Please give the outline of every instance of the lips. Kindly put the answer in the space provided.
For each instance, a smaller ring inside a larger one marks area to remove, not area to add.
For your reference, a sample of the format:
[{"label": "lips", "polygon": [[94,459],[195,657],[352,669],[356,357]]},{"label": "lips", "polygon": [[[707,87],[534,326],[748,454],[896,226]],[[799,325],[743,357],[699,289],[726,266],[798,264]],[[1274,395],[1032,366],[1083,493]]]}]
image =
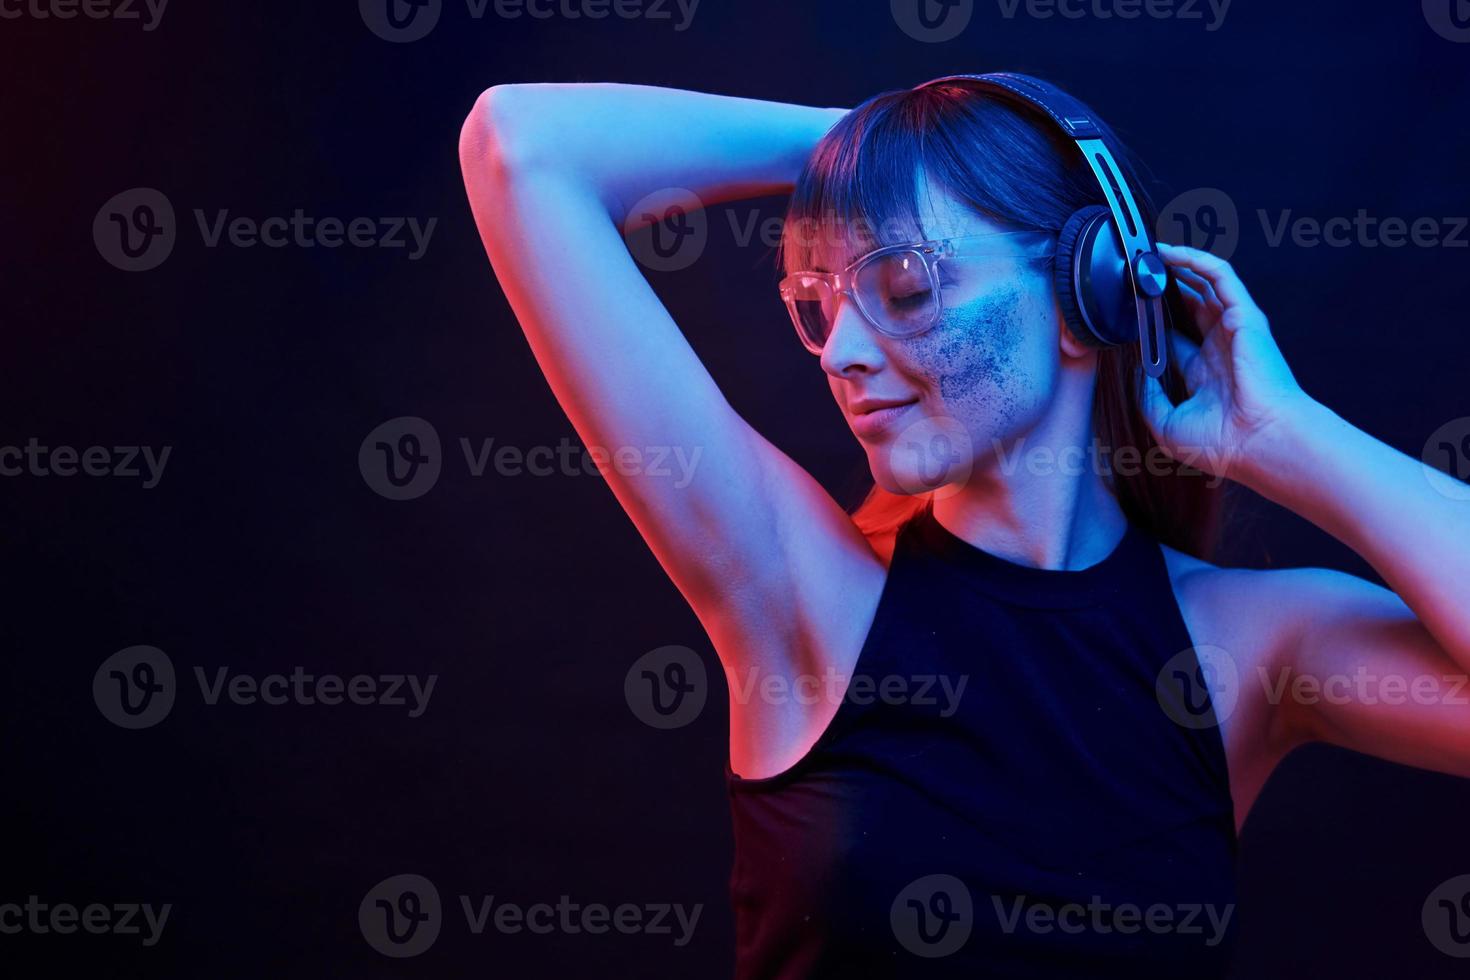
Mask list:
[{"label": "lips", "polygon": [[888,430],[911,409],[917,404],[917,399],[901,402],[881,401],[859,402],[854,406],[850,424],[855,434],[862,438],[870,438],[878,436]]}]

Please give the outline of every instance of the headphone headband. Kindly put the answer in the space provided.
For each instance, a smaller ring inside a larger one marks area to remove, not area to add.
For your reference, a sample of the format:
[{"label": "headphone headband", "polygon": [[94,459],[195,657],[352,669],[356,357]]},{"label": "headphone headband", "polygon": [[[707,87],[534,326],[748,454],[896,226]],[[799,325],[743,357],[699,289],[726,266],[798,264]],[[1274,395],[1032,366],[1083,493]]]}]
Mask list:
[{"label": "headphone headband", "polygon": [[1123,250],[1128,278],[1135,299],[1141,357],[1147,374],[1160,377],[1167,366],[1167,343],[1165,339],[1162,296],[1168,280],[1167,269],[1157,253],[1147,227],[1120,168],[1106,144],[1101,127],[1086,106],[1073,97],[1043,80],[1017,73],[953,74],[925,82],[915,88],[924,88],[948,82],[965,81],[1018,98],[1044,113],[1076,144],[1091,169],[1107,201]]},{"label": "headphone headband", "polygon": [[1029,76],[1015,73],[990,73],[986,74],[959,74],[940,77],[921,84],[917,89],[954,81],[970,81],[980,83],[985,87],[999,87],[1032,104],[1050,116],[1069,137],[1075,140],[1101,138],[1103,134],[1092,118],[1090,111],[1074,97],[1047,83]]}]

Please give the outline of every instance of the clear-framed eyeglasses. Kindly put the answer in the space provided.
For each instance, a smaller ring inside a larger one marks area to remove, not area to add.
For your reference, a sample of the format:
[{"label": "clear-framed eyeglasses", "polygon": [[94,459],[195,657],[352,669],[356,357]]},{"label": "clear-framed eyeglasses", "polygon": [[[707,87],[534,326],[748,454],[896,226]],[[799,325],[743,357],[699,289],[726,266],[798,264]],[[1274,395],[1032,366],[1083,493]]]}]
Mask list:
[{"label": "clear-framed eyeglasses", "polygon": [[943,314],[941,267],[946,260],[993,257],[1047,258],[1055,254],[1056,236],[1045,232],[1024,231],[965,236],[883,246],[863,254],[840,272],[805,271],[792,273],[780,281],[779,289],[804,347],[819,356],[834,326],[841,298],[847,298],[880,334],[899,339],[917,336],[933,328]]}]

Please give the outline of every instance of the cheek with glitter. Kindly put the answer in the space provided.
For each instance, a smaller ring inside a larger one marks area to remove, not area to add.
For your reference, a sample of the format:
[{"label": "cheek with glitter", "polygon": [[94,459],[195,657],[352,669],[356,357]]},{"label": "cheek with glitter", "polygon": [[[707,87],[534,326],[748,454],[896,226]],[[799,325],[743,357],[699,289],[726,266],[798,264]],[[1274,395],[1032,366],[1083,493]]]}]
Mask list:
[{"label": "cheek with glitter", "polygon": [[927,379],[956,416],[970,416],[978,412],[998,421],[1011,417],[1020,400],[1017,388],[1024,378],[1018,360],[1024,334],[1021,289],[1013,285],[967,303],[946,309],[935,329],[917,339],[912,350],[916,371]]}]

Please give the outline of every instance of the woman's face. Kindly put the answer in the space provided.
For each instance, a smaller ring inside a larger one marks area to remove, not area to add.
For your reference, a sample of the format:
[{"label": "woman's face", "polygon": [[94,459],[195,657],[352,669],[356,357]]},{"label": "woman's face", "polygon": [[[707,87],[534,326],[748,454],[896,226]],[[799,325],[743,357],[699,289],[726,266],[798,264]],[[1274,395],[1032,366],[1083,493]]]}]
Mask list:
[{"label": "woman's face", "polygon": [[[849,300],[843,299],[820,359],[835,399],[866,453],[876,483],[894,493],[955,492],[1002,447],[1032,427],[1050,402],[1058,377],[1060,314],[1055,303],[1047,264],[1033,259],[990,256],[941,260],[940,279],[943,313],[935,328],[914,338],[896,339],[877,332]],[[1001,233],[1008,230],[978,215],[938,191],[920,196],[923,237],[932,239]],[[856,240],[844,244],[829,235],[815,250],[814,261],[826,269],[841,269],[873,246]],[[874,411],[876,404],[896,407]]]}]

